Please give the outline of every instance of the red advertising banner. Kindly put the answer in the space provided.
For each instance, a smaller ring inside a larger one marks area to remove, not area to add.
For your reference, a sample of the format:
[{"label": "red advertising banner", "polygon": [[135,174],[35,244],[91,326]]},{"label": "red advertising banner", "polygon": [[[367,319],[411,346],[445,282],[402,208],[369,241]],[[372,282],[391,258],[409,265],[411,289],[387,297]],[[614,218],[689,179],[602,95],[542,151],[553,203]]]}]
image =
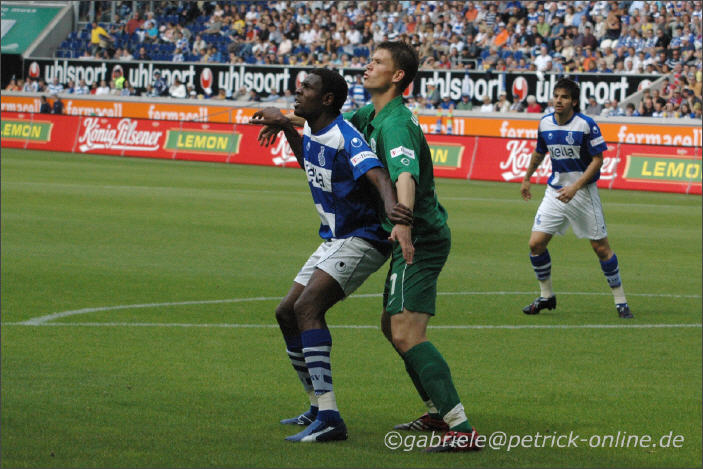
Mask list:
[{"label": "red advertising banner", "polygon": [[[271,147],[261,147],[257,140],[260,127],[246,124],[203,123],[90,116],[86,117],[28,113],[2,112],[0,128],[2,147],[85,153],[257,165],[297,167],[297,161],[282,134]],[[701,194],[701,148],[618,143],[608,144],[598,186],[605,188]],[[536,144],[535,139],[517,139],[475,136],[427,135],[436,175],[440,177],[509,182],[521,182]],[[546,158],[531,180],[536,183],[545,183],[551,172],[551,159]]]}]

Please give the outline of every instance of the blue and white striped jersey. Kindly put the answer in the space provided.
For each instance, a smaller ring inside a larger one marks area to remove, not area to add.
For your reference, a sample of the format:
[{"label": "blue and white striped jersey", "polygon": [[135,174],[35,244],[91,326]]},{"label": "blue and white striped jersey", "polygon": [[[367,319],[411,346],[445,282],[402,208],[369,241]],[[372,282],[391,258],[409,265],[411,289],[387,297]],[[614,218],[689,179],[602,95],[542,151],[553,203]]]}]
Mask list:
[{"label": "blue and white striped jersey", "polygon": [[316,134],[312,134],[311,130],[306,121],[303,134],[303,151],[305,168],[314,203],[321,220],[320,237],[326,240],[334,238],[345,238],[356,236],[369,240],[374,244],[382,243],[387,244],[387,233],[381,226],[381,215],[378,209],[383,206],[378,202],[375,190],[369,182],[361,178],[370,169],[384,166],[365,141],[363,135],[340,115],[329,125]]},{"label": "blue and white striped jersey", "polygon": [[[570,120],[563,125],[558,125],[553,113],[545,115],[541,120],[538,129],[536,152],[543,154],[549,153],[552,167],[552,173],[548,181],[549,185],[556,189],[569,185],[579,179],[592,160],[593,156],[606,151],[607,146],[597,124],[589,117],[580,113],[575,113]],[[601,175],[599,171],[589,183],[597,181]]]}]

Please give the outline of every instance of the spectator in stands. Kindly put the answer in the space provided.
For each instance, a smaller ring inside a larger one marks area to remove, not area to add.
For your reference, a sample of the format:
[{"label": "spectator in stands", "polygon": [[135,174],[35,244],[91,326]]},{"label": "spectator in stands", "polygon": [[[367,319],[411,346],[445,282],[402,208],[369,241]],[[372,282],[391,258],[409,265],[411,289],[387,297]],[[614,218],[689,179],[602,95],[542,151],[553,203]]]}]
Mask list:
[{"label": "spectator in stands", "polygon": [[22,91],[27,92],[38,92],[39,88],[39,86],[37,80],[31,77],[29,77],[24,85],[22,89]]},{"label": "spectator in stands", "polygon": [[495,111],[503,113],[505,112],[509,112],[511,107],[511,102],[507,98],[507,94],[505,90],[501,90],[499,94],[499,98],[497,103],[495,105]]},{"label": "spectator in stands", "polygon": [[193,55],[202,55],[207,47],[207,43],[203,40],[201,35],[198,33],[195,37],[195,41],[193,41],[192,52]]},{"label": "spectator in stands", "polygon": [[536,99],[533,95],[529,95],[528,97],[527,95],[527,103],[526,112],[531,113],[540,113],[543,111],[542,110],[541,106],[537,103]]},{"label": "spectator in stands", "polygon": [[69,79],[65,88],[64,87],[64,92],[70,94],[74,94],[75,92],[75,82],[71,79]]},{"label": "spectator in stands", "polygon": [[17,80],[13,77],[8,84],[5,89],[5,91],[21,91],[21,87],[18,84]]},{"label": "spectator in stands", "polygon": [[462,94],[461,100],[457,103],[456,110],[472,110],[473,108],[473,104],[468,94]]},{"label": "spectator in stands", "polygon": [[39,98],[41,103],[39,112],[42,113],[51,113],[52,109],[45,95],[43,95]]},{"label": "spectator in stands", "polygon": [[483,99],[483,103],[480,108],[480,112],[494,112],[494,107],[492,103],[491,104],[491,100],[490,96],[486,95]]},{"label": "spectator in stands", "polygon": [[110,88],[107,83],[104,79],[100,81],[100,85],[96,90],[96,95],[109,95],[111,91]]},{"label": "spectator in stands", "polygon": [[552,57],[548,53],[547,46],[543,45],[540,49],[540,54],[534,59],[534,63],[538,71],[545,71],[548,63],[551,63]]},{"label": "spectator in stands", "polygon": [[92,25],[91,34],[91,49],[93,54],[101,49],[105,49],[112,46],[114,40],[103,27],[98,25],[97,21],[93,21]]},{"label": "spectator in stands", "polygon": [[596,101],[595,97],[592,94],[588,99],[588,103],[584,111],[588,115],[595,116],[599,116],[603,110],[603,106]]},{"label": "spectator in stands", "polygon": [[130,35],[134,34],[137,29],[141,28],[144,22],[141,18],[139,11],[135,11],[131,19],[127,22],[126,27],[126,32]]},{"label": "spectator in stands", "polygon": [[63,114],[64,109],[64,105],[59,95],[55,95],[55,100],[52,107],[52,113],[55,114]]},{"label": "spectator in stands", "polygon": [[125,47],[121,49],[121,54],[119,58],[119,60],[124,61],[132,61],[134,58],[129,50],[125,45]]},{"label": "spectator in stands", "polygon": [[64,89],[63,85],[59,82],[58,77],[54,77],[52,81],[49,85],[47,91],[52,95],[54,95],[64,91]]},{"label": "spectator in stands", "polygon": [[90,89],[87,85],[85,79],[81,79],[79,82],[79,85],[75,87],[75,91],[74,91],[76,95],[87,95],[90,93]]},{"label": "spectator in stands", "polygon": [[159,70],[155,70],[153,73],[153,77],[152,87],[154,92],[156,96],[162,96],[166,94],[168,87],[166,81],[162,78]]},{"label": "spectator in stands", "polygon": [[145,47],[141,46],[138,51],[138,55],[137,55],[136,59],[142,61],[146,61],[151,60],[151,59],[147,52]]},{"label": "spectator in stands", "polygon": [[186,87],[181,82],[178,78],[174,78],[173,83],[169,89],[169,95],[174,98],[182,99],[187,97]]},{"label": "spectator in stands", "polygon": [[433,107],[431,108],[437,108],[441,100],[441,96],[439,90],[432,81],[427,83],[427,94],[426,98],[428,103]]}]

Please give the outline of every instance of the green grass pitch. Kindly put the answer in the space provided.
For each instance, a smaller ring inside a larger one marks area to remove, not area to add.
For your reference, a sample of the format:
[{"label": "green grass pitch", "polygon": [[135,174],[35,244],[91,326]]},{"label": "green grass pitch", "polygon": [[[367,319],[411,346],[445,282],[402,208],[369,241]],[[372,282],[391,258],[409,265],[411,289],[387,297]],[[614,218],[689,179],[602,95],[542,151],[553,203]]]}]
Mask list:
[{"label": "green grass pitch", "polygon": [[491,449],[465,454],[438,454],[387,449],[383,439],[393,425],[419,416],[424,410],[400,361],[378,328],[385,266],[350,297],[328,312],[328,321],[333,327],[332,367],[338,404],[350,430],[349,441],[322,445],[291,444],[282,439],[297,430],[277,423],[305,409],[306,399],[287,358],[272,312],[300,267],[319,243],[318,223],[302,171],[288,169],[66,154],[3,149],[1,163],[2,211],[1,448],[4,467],[701,467],[701,196],[601,190],[611,243],[618,256],[634,320],[618,320],[607,284],[588,242],[569,234],[555,238],[550,247],[558,308],[530,318],[519,311],[539,293],[527,254],[528,231],[545,186],[535,186],[533,202],[521,201],[517,184],[437,180],[438,196],[450,214],[454,248],[439,281],[438,313],[428,334],[448,361],[471,423],[484,435],[576,435],[584,439],[614,435],[683,435],[682,447],[569,447]]}]

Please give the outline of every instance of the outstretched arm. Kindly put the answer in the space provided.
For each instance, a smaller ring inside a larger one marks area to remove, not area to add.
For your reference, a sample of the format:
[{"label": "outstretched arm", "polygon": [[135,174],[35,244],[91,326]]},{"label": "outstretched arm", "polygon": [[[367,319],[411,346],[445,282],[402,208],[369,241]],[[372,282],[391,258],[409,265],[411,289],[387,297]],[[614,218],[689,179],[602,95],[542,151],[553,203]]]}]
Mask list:
[{"label": "outstretched arm", "polygon": [[290,146],[295,155],[300,167],[304,168],[302,145],[302,138],[289,118],[283,115],[279,109],[274,107],[269,107],[260,110],[255,113],[250,121],[251,124],[263,125],[266,126],[260,133],[258,139],[260,144],[267,146],[274,141],[277,133],[282,129]]},{"label": "outstretched arm", "polygon": [[[283,130],[281,127],[273,125],[265,125],[261,130],[258,136],[258,140],[261,145],[266,146],[272,145],[276,141],[278,133]],[[305,119],[296,115],[292,113],[284,115],[288,119],[292,125],[300,127],[304,126],[305,122]]]}]

